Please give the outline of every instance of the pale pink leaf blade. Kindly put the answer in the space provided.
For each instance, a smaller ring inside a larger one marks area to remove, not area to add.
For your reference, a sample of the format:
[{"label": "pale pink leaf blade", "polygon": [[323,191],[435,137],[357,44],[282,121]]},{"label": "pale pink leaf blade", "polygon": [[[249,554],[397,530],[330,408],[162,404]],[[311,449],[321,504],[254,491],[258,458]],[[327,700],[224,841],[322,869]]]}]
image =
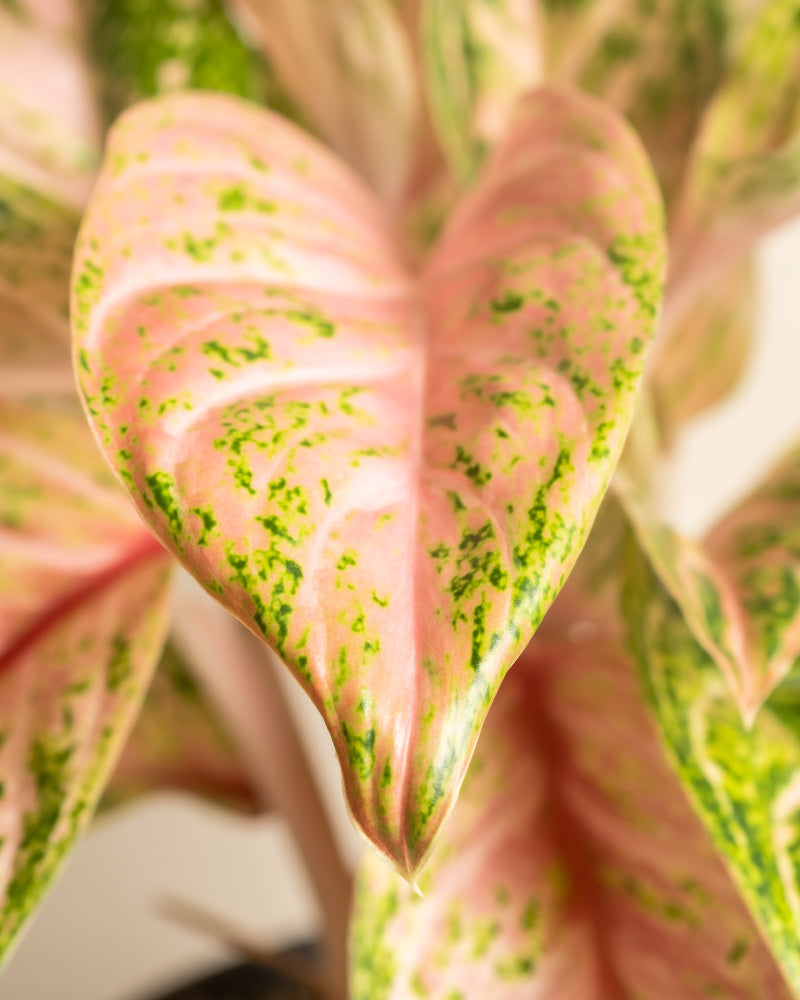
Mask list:
[{"label": "pale pink leaf blade", "polygon": [[6,951],[41,897],[77,835],[91,817],[110,770],[138,710],[163,640],[168,602],[169,558],[140,523],[109,475],[77,407],[60,400],[50,406],[0,406],[0,726],[3,736],[0,752],[0,952]]},{"label": "pale pink leaf blade", "polygon": [[644,704],[634,669],[617,643],[595,633],[590,641],[533,646],[504,683],[482,733],[459,800],[419,880],[420,897],[377,857],[367,856],[359,873],[352,936],[351,984],[353,999],[459,996],[464,1000],[542,1000],[646,997],[650,1000],[699,1000],[713,994],[744,1000],[767,996],[788,1000],[791,995],[712,844],[670,768]]},{"label": "pale pink leaf blade", "polygon": [[418,866],[452,802],[493,693],[566,577],[579,551],[621,448],[658,309],[663,253],[660,204],[642,152],[623,124],[596,104],[575,94],[543,91],[523,103],[508,139],[443,237],[421,280],[406,273],[378,203],[336,160],[286,122],[229,99],[188,96],[153,102],[122,119],[79,242],[73,308],[77,368],[98,435],[143,515],[190,570],[291,665],[322,711],[337,747],[353,814],[367,834],[408,873]]}]

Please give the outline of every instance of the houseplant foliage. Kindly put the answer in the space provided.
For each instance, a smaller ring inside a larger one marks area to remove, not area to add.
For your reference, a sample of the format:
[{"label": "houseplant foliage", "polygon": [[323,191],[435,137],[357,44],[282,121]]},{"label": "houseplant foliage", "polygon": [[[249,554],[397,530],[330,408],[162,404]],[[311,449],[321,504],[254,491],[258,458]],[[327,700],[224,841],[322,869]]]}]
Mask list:
[{"label": "houseplant foliage", "polygon": [[[661,456],[687,419],[728,393],[745,365],[752,322],[751,252],[756,239],[798,209],[797,80],[800,4],[786,0],[655,1],[397,0],[238,0],[230,5],[138,2],[51,5],[29,1],[0,6],[0,252],[2,645],[0,649],[2,948],[11,943],[93,809],[131,732],[109,799],[171,782],[251,809],[265,803],[261,733],[282,727],[256,711],[225,644],[212,669],[169,655],[141,708],[168,631],[170,566],[177,563],[285,662],[319,709],[333,738],[353,819],[373,846],[357,878],[350,947],[352,998],[788,997],[800,995],[796,823],[800,728],[795,664],[800,654],[800,459],[795,451],[701,542],[683,539],[662,521],[652,482]],[[202,603],[197,626],[213,644],[232,623]],[[70,270],[73,360],[92,440],[69,375]],[[345,930],[330,904],[328,946],[335,951]],[[344,995],[342,962],[332,957],[330,991]],[[322,851],[305,856],[322,881],[330,868]],[[128,106],[104,140],[102,121]]]}]

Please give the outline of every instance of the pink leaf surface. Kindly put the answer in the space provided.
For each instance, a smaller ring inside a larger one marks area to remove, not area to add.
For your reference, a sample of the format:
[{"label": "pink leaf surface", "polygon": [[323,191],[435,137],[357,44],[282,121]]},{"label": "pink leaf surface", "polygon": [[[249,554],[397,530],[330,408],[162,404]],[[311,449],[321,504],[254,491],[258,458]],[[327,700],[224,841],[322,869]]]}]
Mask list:
[{"label": "pink leaf surface", "polygon": [[733,1000],[788,1000],[791,995],[715,850],[667,762],[631,664],[620,646],[597,628],[580,642],[533,645],[504,683],[487,720],[456,807],[419,880],[420,898],[377,856],[368,854],[359,873],[352,936],[352,1000],[398,1000],[413,996],[470,1000],[634,1000],[699,1000],[715,995]]},{"label": "pink leaf surface", "polygon": [[166,624],[169,558],[142,526],[110,477],[77,405],[60,402],[45,406],[0,405],[0,761],[0,952],[5,951],[46,887],[80,829],[87,823],[122,742],[134,718],[157,659]]},{"label": "pink leaf surface", "polygon": [[231,99],[183,96],[152,102],[125,116],[111,139],[108,159],[79,241],[75,267],[74,330],[78,372],[98,435],[142,513],[183,564],[291,665],[323,713],[336,745],[353,814],[366,833],[409,874],[417,868],[453,800],[493,693],[565,579],[582,545],[622,444],[658,306],[663,252],[660,205],[644,156],[628,129],[604,108],[578,95],[546,90],[528,97],[481,182],[446,229],[421,279],[404,271],[378,205],[344,168],[287,122]]},{"label": "pink leaf surface", "polygon": [[800,450],[796,450],[777,466],[763,484],[715,527],[701,545],[683,537],[650,514],[644,502],[620,483],[620,492],[640,542],[662,582],[681,609],[697,641],[720,667],[745,718],[749,720],[800,655],[800,534],[797,527],[800,516]]}]

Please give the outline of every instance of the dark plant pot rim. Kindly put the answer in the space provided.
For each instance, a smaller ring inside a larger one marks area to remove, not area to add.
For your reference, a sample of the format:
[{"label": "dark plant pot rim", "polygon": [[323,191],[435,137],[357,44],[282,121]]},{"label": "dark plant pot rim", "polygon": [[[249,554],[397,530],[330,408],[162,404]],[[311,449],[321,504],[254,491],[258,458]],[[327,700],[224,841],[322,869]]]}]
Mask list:
[{"label": "dark plant pot rim", "polygon": [[[307,989],[275,970],[247,962],[232,965],[201,976],[167,992],[138,997],[137,1000],[315,1000]],[[314,962],[319,950],[312,944],[303,944],[292,948],[286,953],[307,963],[309,970],[313,970]]]}]

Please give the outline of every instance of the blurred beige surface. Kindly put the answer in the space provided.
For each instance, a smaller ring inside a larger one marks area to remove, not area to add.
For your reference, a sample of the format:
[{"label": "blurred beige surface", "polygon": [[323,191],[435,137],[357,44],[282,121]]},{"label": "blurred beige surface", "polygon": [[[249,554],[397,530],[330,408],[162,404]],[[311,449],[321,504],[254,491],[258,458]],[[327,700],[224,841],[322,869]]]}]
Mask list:
[{"label": "blurred beige surface", "polygon": [[[154,903],[165,894],[194,902],[258,936],[268,946],[278,946],[313,933],[316,915],[315,903],[283,823],[270,817],[257,822],[235,818],[186,800],[164,799],[145,803],[99,824],[82,842],[0,980],[0,1000],[142,1000],[156,984],[170,985],[187,972],[224,963],[227,953],[196,934],[181,929],[154,914]],[[765,244],[761,254],[762,326],[750,370],[739,390],[722,405],[695,421],[678,443],[671,471],[667,510],[676,526],[696,534],[757,481],[784,449],[800,438],[800,221],[783,229]],[[348,829],[335,760],[324,728],[287,677],[287,689],[299,715],[346,853],[355,859],[359,841]]]}]

